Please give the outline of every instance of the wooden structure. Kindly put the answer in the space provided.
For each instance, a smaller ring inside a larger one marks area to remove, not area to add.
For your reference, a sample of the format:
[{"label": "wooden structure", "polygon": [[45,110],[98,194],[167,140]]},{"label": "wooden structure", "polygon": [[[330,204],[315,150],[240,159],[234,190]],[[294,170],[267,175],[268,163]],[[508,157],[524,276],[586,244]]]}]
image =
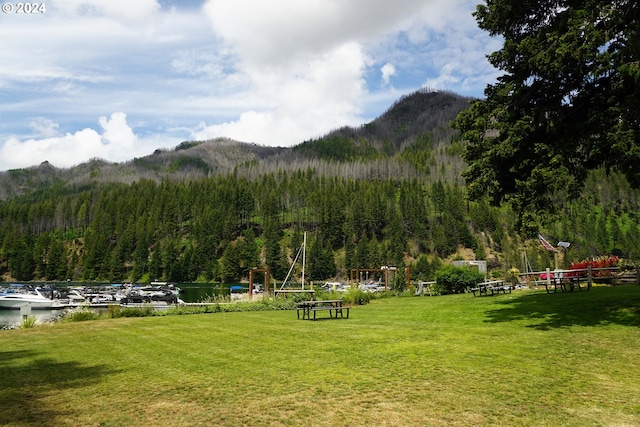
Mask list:
[{"label": "wooden structure", "polygon": [[389,274],[390,270],[394,275],[398,267],[388,266],[384,266],[378,269],[374,268],[355,268],[350,270],[350,283],[358,283],[360,279],[360,274],[364,272],[364,273],[373,272],[380,273],[380,277],[384,277],[384,285],[386,289],[390,289],[389,282]]},{"label": "wooden structure", "polygon": [[269,287],[270,279],[270,273],[268,269],[260,268],[252,268],[249,272],[249,296],[252,297],[254,288],[253,283],[253,276],[254,272],[259,273],[264,273],[264,292],[268,294],[270,289]]},{"label": "wooden structure", "polygon": [[[346,311],[346,317],[348,320],[350,307],[347,306],[343,306],[343,302],[340,298],[335,300],[319,300],[305,301],[298,303],[297,312],[298,319],[300,319],[300,312],[302,312],[302,319],[306,319],[311,320],[310,312],[313,312],[313,320],[316,320],[316,315],[318,311],[328,311],[330,318],[344,318],[344,311]],[[333,315],[335,312],[335,317]]]},{"label": "wooden structure", "polygon": [[485,281],[476,285],[476,287],[469,288],[468,291],[472,292],[474,297],[476,296],[476,291],[480,297],[480,295],[488,295],[489,290],[492,295],[502,292],[506,294],[508,290],[510,294],[513,287],[509,285],[505,285],[504,280],[494,280],[492,281]]}]

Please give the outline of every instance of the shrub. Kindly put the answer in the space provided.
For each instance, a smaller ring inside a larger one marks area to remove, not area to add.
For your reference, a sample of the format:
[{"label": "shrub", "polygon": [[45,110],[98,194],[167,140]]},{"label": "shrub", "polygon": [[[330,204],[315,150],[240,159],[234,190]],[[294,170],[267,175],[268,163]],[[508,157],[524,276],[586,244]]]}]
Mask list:
[{"label": "shrub", "polygon": [[108,317],[113,318],[115,318],[120,317],[120,313],[121,307],[118,305],[110,304],[112,305],[108,305],[107,310],[108,308]]},{"label": "shrub", "polygon": [[271,310],[292,310],[296,308],[299,301],[299,299],[285,298],[286,299],[278,298],[273,299],[264,299],[259,302],[254,304],[258,309]]},{"label": "shrub", "polygon": [[124,307],[117,305],[108,305],[108,316],[112,318],[129,317],[145,317],[152,316],[156,315],[156,312],[152,305],[148,305],[141,307]]},{"label": "shrub", "polygon": [[511,284],[514,285],[518,284],[520,279],[520,275],[519,277],[520,272],[518,268],[514,267],[512,267],[507,273],[506,277],[506,281]]},{"label": "shrub", "polygon": [[344,303],[354,305],[363,305],[369,303],[372,298],[372,293],[366,292],[356,288],[353,288],[342,294],[342,298]]},{"label": "shrub", "polygon": [[24,329],[33,328],[36,326],[37,322],[35,317],[33,316],[27,316],[27,317],[23,319],[19,326],[20,329]]},{"label": "shrub", "polygon": [[153,316],[156,312],[152,306],[145,306],[143,307],[127,307],[121,308],[118,312],[118,317],[144,317]]},{"label": "shrub", "polygon": [[396,274],[393,279],[392,287],[395,291],[400,293],[405,291],[407,288],[406,278],[401,274]]},{"label": "shrub", "polygon": [[484,281],[484,275],[471,267],[456,267],[452,265],[443,265],[436,273],[436,283],[443,289],[444,293],[461,293],[465,292],[466,288],[475,286],[478,283]]},{"label": "shrub", "polygon": [[86,308],[79,308],[77,309],[73,309],[67,312],[64,316],[64,318],[70,321],[75,322],[91,320],[95,320],[99,318],[99,315],[91,310]]}]

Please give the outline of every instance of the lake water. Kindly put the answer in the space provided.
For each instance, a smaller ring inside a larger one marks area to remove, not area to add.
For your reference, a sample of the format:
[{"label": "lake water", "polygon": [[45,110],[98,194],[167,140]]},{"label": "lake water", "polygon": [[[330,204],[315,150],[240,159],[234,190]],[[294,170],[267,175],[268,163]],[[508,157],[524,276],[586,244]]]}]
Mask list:
[{"label": "lake water", "polygon": [[[230,286],[236,286],[240,284],[205,285],[193,284],[183,284],[178,286],[181,290],[179,298],[186,302],[200,302],[214,297],[220,295],[230,295]],[[12,309],[0,309],[0,329],[10,325],[20,324],[22,320],[20,310]],[[50,321],[61,315],[63,310],[32,310],[31,316],[35,317],[38,323],[42,323]],[[245,289],[244,291],[248,293],[248,284],[242,284]]]}]

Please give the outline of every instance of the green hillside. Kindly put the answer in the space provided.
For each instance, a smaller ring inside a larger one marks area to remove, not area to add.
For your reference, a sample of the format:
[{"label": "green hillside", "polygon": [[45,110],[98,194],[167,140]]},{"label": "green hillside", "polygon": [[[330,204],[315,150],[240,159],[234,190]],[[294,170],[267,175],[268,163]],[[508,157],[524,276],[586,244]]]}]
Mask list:
[{"label": "green hillside", "polygon": [[440,263],[456,258],[487,259],[493,275],[502,275],[513,266],[521,268],[524,251],[535,270],[550,266],[553,260],[535,239],[539,230],[551,241],[571,241],[568,258],[577,260],[615,252],[634,261],[640,259],[639,196],[620,175],[595,171],[586,182],[582,197],[573,201],[557,196],[558,213],[525,234],[516,227],[517,218],[508,206],[492,207],[487,200],[468,201],[460,172],[465,168],[460,156],[465,145],[448,123],[468,104],[466,99],[453,94],[421,91],[400,99],[381,117],[359,128],[345,128],[292,148],[272,148],[226,140],[186,142],[175,148],[120,164],[111,164],[97,160],[69,169],[58,169],[49,164],[0,174],[0,273],[5,280],[102,280],[111,282],[162,280],[178,282],[211,281],[237,281],[247,277],[249,267],[268,267],[278,281],[283,279],[305,231],[308,237],[307,274],[310,280],[348,279],[349,269],[379,267],[383,265],[411,266],[412,278],[429,280]]}]

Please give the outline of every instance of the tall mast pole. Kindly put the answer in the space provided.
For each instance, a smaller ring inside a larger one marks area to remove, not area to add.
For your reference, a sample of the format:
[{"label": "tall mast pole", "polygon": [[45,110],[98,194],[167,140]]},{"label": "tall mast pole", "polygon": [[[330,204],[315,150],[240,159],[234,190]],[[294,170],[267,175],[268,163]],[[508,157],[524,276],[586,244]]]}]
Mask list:
[{"label": "tall mast pole", "polygon": [[303,248],[302,269],[302,277],[301,275],[302,288],[304,291],[305,287],[305,272],[306,252],[306,232],[304,232],[303,237]]}]

